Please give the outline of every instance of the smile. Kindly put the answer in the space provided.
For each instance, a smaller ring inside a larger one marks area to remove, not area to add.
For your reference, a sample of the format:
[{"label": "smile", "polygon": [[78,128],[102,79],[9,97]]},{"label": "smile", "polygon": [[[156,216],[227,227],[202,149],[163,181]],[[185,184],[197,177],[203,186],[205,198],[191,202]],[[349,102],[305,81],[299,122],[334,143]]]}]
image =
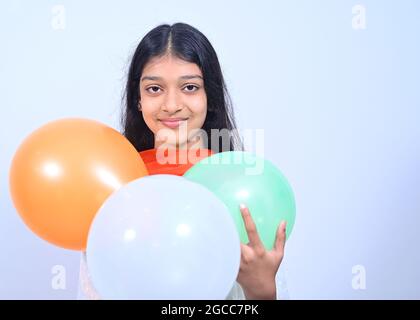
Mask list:
[{"label": "smile", "polygon": [[170,118],[166,119],[162,119],[158,120],[161,121],[165,126],[173,129],[178,127],[185,121],[189,119],[187,118]]}]

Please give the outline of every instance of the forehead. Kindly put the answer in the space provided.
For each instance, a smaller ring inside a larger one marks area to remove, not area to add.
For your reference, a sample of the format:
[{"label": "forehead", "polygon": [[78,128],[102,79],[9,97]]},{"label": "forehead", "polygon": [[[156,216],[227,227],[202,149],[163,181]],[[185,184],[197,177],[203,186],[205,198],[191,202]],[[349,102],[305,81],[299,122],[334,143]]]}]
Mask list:
[{"label": "forehead", "polygon": [[171,55],[166,55],[162,57],[156,57],[150,60],[145,66],[143,70],[143,75],[153,76],[168,77],[174,76],[178,77],[178,76],[190,74],[194,74],[202,76],[202,73],[200,69],[197,64],[186,61]]}]

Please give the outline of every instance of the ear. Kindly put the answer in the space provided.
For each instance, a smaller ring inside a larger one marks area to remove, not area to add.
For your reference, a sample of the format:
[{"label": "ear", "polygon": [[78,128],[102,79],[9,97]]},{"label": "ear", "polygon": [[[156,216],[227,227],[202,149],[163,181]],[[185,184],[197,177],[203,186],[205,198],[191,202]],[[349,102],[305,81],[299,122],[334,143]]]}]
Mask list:
[{"label": "ear", "polygon": [[142,110],[141,103],[139,100],[138,105],[138,109],[141,113]]}]

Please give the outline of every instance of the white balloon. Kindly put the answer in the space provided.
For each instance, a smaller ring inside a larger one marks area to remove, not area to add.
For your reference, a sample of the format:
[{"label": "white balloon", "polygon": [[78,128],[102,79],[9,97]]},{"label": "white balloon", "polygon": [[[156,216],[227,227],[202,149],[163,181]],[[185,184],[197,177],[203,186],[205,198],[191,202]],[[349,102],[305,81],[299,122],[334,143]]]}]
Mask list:
[{"label": "white balloon", "polygon": [[89,234],[86,253],[88,266],[94,286],[103,299],[225,299],[236,280],[240,263],[240,239],[233,220],[226,207],[213,193],[202,186],[179,176],[169,175],[144,176],[125,185],[111,195],[102,206],[93,221]]}]

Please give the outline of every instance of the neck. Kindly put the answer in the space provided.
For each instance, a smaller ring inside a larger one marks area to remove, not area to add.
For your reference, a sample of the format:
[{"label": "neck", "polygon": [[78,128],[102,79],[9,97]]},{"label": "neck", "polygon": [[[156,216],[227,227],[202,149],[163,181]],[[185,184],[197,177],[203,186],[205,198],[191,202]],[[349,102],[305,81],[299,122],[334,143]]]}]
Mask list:
[{"label": "neck", "polygon": [[183,150],[188,149],[186,150],[197,149],[203,149],[205,148],[202,139],[195,139],[195,140],[184,142],[186,143],[180,144],[171,144],[160,141],[155,141],[154,148],[156,149],[161,147],[163,148],[172,149]]}]

